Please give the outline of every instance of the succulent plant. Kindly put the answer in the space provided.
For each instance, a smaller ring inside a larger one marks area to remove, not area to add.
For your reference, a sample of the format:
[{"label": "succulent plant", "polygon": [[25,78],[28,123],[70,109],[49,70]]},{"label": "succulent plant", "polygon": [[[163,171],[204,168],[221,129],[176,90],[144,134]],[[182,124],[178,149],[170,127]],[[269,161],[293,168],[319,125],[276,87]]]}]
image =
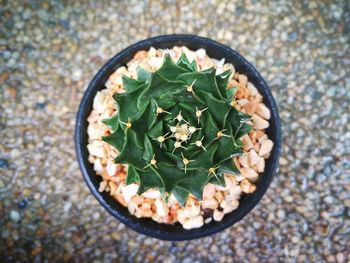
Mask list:
[{"label": "succulent plant", "polygon": [[153,73],[137,67],[137,80],[123,76],[123,81],[125,92],[112,95],[116,102],[117,112],[113,117],[102,121],[114,132],[102,139],[120,151],[114,162],[128,164],[126,184],[139,182],[138,195],[151,188],[158,188],[166,202],[172,192],[181,206],[185,206],[189,193],[201,201],[204,187],[208,182],[225,186],[224,173],[235,174],[239,173],[232,158],[243,154],[241,137],[253,128],[246,123],[252,117],[239,111],[234,107],[235,103],[234,97],[238,87],[228,88],[229,77],[233,73],[229,70],[217,75],[215,67],[198,72],[196,62],[191,63],[183,53],[176,64],[172,60],[167,53],[162,66]]}]

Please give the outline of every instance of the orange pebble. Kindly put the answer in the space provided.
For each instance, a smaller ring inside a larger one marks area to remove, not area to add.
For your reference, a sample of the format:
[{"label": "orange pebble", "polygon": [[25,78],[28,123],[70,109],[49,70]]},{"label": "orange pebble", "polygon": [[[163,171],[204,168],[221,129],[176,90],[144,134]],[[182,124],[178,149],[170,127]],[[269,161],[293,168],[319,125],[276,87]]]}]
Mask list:
[{"label": "orange pebble", "polygon": [[140,50],[139,52],[138,50],[134,56],[134,59],[137,60],[144,60],[147,56],[147,51],[143,50]]},{"label": "orange pebble", "polygon": [[164,222],[167,223],[171,223],[173,218],[171,217],[173,216],[167,215],[163,217]]},{"label": "orange pebble", "polygon": [[171,217],[176,218],[178,214],[178,207],[176,206],[172,206],[170,209],[169,214]]}]

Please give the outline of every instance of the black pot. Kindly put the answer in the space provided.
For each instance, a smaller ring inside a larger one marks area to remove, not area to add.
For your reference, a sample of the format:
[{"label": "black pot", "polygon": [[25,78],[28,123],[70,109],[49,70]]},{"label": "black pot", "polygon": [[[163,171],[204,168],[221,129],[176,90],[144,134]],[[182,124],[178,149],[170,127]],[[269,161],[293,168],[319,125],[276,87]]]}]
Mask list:
[{"label": "black pot", "polygon": [[[81,102],[77,115],[75,134],[75,139],[77,158],[84,178],[91,191],[103,207],[112,215],[129,227],[136,231],[149,236],[165,240],[187,240],[207,236],[221,231],[237,222],[250,212],[261,199],[269,186],[277,168],[281,149],[281,133],[280,120],[277,107],[274,99],[264,80],[253,66],[246,61],[242,56],[228,47],[215,41],[209,39],[191,35],[167,35],[152,38],[139,42],[128,47],[112,58],[109,62],[105,64],[95,76],[88,87]],[[254,193],[247,195],[243,195],[239,202],[239,207],[229,214],[225,215],[221,222],[215,222],[214,220],[198,229],[186,230],[179,224],[173,225],[160,224],[150,219],[143,218],[139,219],[131,215],[126,208],[121,205],[106,192],[100,193],[98,190],[101,177],[96,175],[93,169],[93,165],[88,162],[88,154],[87,146],[88,142],[87,127],[88,125],[87,118],[92,110],[93,100],[97,91],[104,89],[104,85],[108,78],[116,69],[130,61],[138,50],[147,50],[151,47],[164,49],[171,48],[176,45],[179,46],[183,45],[192,50],[196,50],[204,47],[209,57],[217,59],[225,58],[225,62],[229,62],[233,64],[237,72],[245,74],[263,96],[263,101],[271,112],[270,126],[266,131],[267,135],[274,143],[274,147],[269,158],[266,161],[265,172],[260,175],[256,184],[257,188]]]}]

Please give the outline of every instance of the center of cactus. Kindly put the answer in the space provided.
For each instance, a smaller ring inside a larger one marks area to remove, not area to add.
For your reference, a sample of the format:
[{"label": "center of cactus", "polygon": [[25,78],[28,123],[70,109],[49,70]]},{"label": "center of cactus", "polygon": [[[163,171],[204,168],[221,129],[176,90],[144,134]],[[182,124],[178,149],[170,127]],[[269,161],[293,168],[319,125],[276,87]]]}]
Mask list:
[{"label": "center of cactus", "polygon": [[183,53],[176,64],[171,59],[167,53],[162,66],[157,71],[149,72],[141,68],[137,68],[137,80],[123,76],[123,81],[125,93],[112,95],[116,102],[117,114],[102,121],[114,132],[102,139],[116,148],[120,152],[114,162],[128,164],[126,184],[139,182],[138,195],[152,188],[158,188],[166,202],[172,192],[181,206],[185,206],[189,193],[201,201],[203,192],[203,188],[208,182],[225,186],[224,173],[235,174],[239,172],[233,161],[233,157],[243,154],[241,137],[250,131],[253,127],[245,123],[252,117],[238,111],[233,105],[234,98],[237,87],[227,87],[231,73],[230,69],[216,76],[215,67],[198,72],[196,62],[190,63]]}]

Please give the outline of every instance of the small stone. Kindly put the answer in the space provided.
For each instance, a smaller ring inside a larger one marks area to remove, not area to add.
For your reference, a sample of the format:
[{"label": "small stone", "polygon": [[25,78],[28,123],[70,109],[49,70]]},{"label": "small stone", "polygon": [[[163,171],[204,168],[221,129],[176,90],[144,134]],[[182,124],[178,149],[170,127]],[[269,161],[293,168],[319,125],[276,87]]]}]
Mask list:
[{"label": "small stone", "polygon": [[224,215],[224,213],[216,209],[215,208],[213,215],[214,220],[217,221],[221,221],[223,219]]},{"label": "small stone", "polygon": [[204,209],[203,210],[203,216],[205,219],[208,218],[212,217],[213,215],[214,210],[212,209],[206,208]]},{"label": "small stone", "polygon": [[46,107],[46,103],[36,103],[36,104],[35,108],[38,109],[44,109]]},{"label": "small stone", "polygon": [[44,95],[40,94],[37,99],[37,103],[44,103],[46,101],[46,97]]},{"label": "small stone", "polygon": [[33,222],[32,220],[33,224],[37,224],[42,221],[40,220],[42,219],[41,216],[36,216],[35,218],[34,216]]},{"label": "small stone", "polygon": [[194,261],[190,258],[188,257],[184,259],[180,262],[183,263],[191,263]]},{"label": "small stone", "polygon": [[70,209],[72,205],[72,203],[68,202],[64,204],[63,209],[66,214]]},{"label": "small stone", "polygon": [[284,166],[288,164],[288,160],[284,157],[281,157],[279,161],[279,164],[282,166]]},{"label": "small stone", "polygon": [[25,20],[30,18],[31,16],[31,10],[28,8],[26,8],[24,12],[23,11],[22,16]]},{"label": "small stone", "polygon": [[224,34],[224,39],[227,40],[232,40],[233,36],[233,34],[230,30],[226,30]]},{"label": "small stone", "polygon": [[324,202],[328,203],[329,204],[333,204],[334,200],[334,198],[330,195],[329,195],[324,198]]},{"label": "small stone", "polygon": [[151,253],[147,253],[146,256],[145,256],[147,260],[152,261],[154,258],[152,254]]},{"label": "small stone", "polygon": [[12,221],[17,222],[20,220],[20,215],[16,210],[12,210],[10,213],[10,217]]},{"label": "small stone", "polygon": [[8,71],[3,71],[0,75],[0,83],[3,83],[9,78],[10,74]]},{"label": "small stone", "polygon": [[271,151],[273,147],[273,143],[272,141],[268,139],[268,140],[263,141],[260,148],[259,153],[260,156],[263,156],[267,154]]},{"label": "small stone", "polygon": [[45,11],[47,10],[39,9],[37,12],[38,17],[43,20],[46,21],[49,19],[49,14]]},{"label": "small stone", "polygon": [[50,103],[51,104],[47,104],[46,108],[49,112],[53,112],[54,108],[54,105]]},{"label": "small stone", "polygon": [[31,255],[34,256],[38,255],[42,250],[42,249],[40,246],[35,248],[31,251]]},{"label": "small stone", "polygon": [[93,214],[93,219],[97,221],[100,217],[100,213],[97,213],[97,212]]},{"label": "small stone", "polygon": [[0,159],[0,168],[8,168],[9,166],[9,164],[7,160],[5,159]]},{"label": "small stone", "polygon": [[9,94],[12,99],[15,99],[18,93],[18,92],[17,88],[13,87],[10,87],[9,90]]},{"label": "small stone", "polygon": [[11,150],[10,154],[13,159],[17,158],[21,156],[21,151],[16,148],[16,149]]},{"label": "small stone", "polygon": [[24,199],[18,203],[18,207],[19,209],[23,209],[27,207],[28,203],[26,199]]},{"label": "small stone", "polygon": [[294,31],[288,34],[288,40],[292,42],[296,41],[298,38],[298,32]]},{"label": "small stone", "polygon": [[44,229],[39,229],[36,231],[36,235],[39,236],[41,236],[46,234],[46,230]]},{"label": "small stone", "polygon": [[286,214],[284,210],[280,209],[277,211],[277,216],[281,219],[283,220],[284,219]]},{"label": "small stone", "polygon": [[26,196],[25,197],[30,195],[31,191],[29,188],[25,188],[22,193],[24,195],[22,196]]},{"label": "small stone", "polygon": [[135,15],[140,14],[142,13],[144,8],[141,1],[140,3],[139,1],[139,4],[135,5],[133,9],[133,12]]},{"label": "small stone", "polygon": [[120,234],[116,232],[112,232],[111,235],[114,240],[120,240],[121,236]]},{"label": "small stone", "polygon": [[78,69],[76,69],[75,71],[74,69],[72,76],[73,80],[79,80],[82,76],[82,70]]},{"label": "small stone", "polygon": [[265,129],[269,127],[269,122],[265,120],[259,116],[255,114],[254,114],[252,118],[254,125],[255,128],[261,130],[261,129]]},{"label": "small stone", "polygon": [[62,27],[68,29],[70,25],[69,22],[70,21],[63,20],[59,22]]},{"label": "small stone", "polygon": [[304,98],[306,103],[311,103],[312,101],[312,97],[311,96],[307,94],[307,96],[306,94]]},{"label": "small stone", "polygon": [[34,198],[35,200],[39,200],[41,198],[41,194],[37,192],[37,193],[34,194]]},{"label": "small stone", "polygon": [[337,263],[341,263],[345,262],[345,258],[343,253],[340,252],[336,254],[336,257]]}]

